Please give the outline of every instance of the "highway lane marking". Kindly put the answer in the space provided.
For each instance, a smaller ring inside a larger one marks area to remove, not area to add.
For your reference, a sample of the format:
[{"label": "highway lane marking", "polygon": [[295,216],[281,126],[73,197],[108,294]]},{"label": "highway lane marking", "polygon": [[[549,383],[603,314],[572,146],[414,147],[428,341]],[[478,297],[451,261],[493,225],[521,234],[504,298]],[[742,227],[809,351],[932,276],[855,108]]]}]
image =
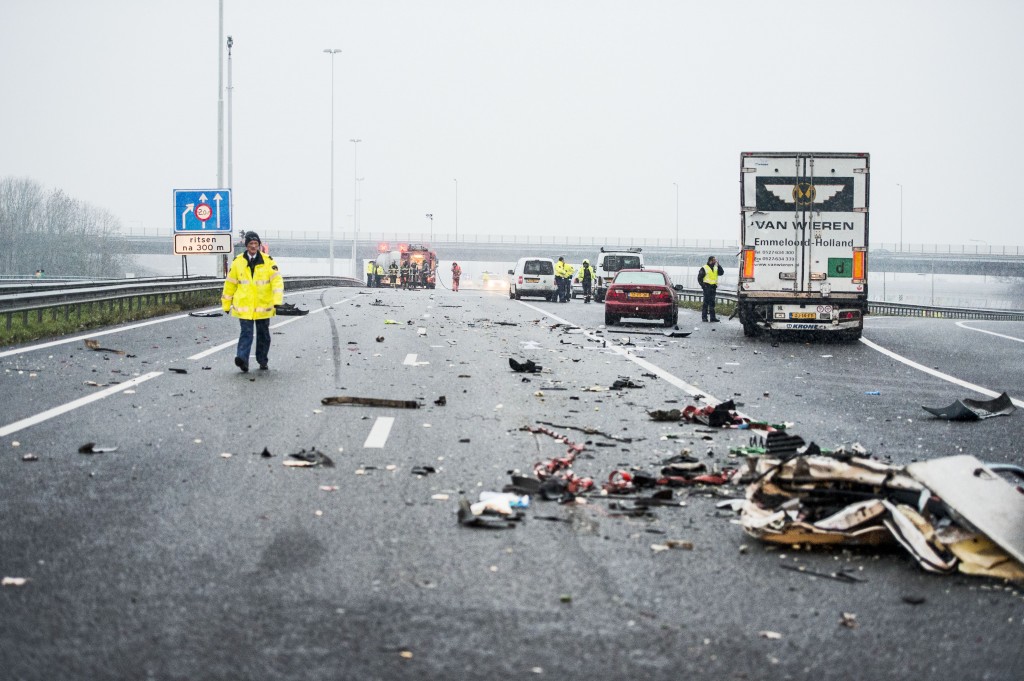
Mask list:
[{"label": "highway lane marking", "polygon": [[395,420],[395,417],[377,417],[375,422],[363,445],[364,448],[384,448]]},{"label": "highway lane marking", "polygon": [[[1001,393],[982,387],[920,364],[878,345],[866,338],[861,337],[861,342],[879,352],[911,367],[940,379],[993,398],[998,397]],[[1011,398],[1014,405],[1024,408],[1024,401]]]},{"label": "highway lane marking", "polygon": [[1014,341],[1024,343],[1024,339],[1019,338],[983,329],[971,327],[966,325],[966,322],[956,322],[956,325],[964,329],[983,333]]},{"label": "highway lane marking", "polygon": [[614,352],[631,361],[669,383],[694,397],[698,397],[709,404],[714,405],[722,402],[708,393],[686,382],[665,370],[640,357],[635,356],[625,349],[615,345],[607,345],[607,338],[599,336],[583,327],[562,318],[543,309],[522,301],[517,302],[525,306],[568,326],[580,329],[583,336],[598,341],[606,343],[605,348]]},{"label": "highway lane marking", "polygon": [[0,429],[0,438],[40,423],[88,404],[138,385],[153,378],[160,376],[164,372],[154,371],[86,396],[7,425]]},{"label": "highway lane marking", "polygon": [[411,353],[407,354],[403,362],[403,365],[414,366],[420,366],[429,365],[429,361],[417,361],[418,354]]},{"label": "highway lane marking", "polygon": [[[196,360],[201,359],[227,348],[237,346],[238,340],[236,339],[213,347],[191,356],[187,357],[188,360]],[[271,325],[270,328],[274,329],[302,319],[309,315],[303,315],[301,316],[295,316]],[[328,309],[333,305],[340,304],[352,300],[352,298],[347,298],[337,302],[314,310],[310,310],[309,314],[316,314]]]}]

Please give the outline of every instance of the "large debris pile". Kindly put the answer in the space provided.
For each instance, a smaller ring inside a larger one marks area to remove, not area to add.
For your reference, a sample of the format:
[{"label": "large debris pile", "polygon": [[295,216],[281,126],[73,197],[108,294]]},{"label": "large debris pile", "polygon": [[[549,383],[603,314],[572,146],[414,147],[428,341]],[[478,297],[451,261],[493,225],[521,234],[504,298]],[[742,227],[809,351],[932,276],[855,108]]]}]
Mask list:
[{"label": "large debris pile", "polygon": [[831,454],[796,454],[787,458],[751,457],[736,475],[739,481],[748,483],[739,522],[747,533],[763,541],[791,545],[878,545],[896,542],[908,551],[925,570],[938,573],[959,572],[1011,579],[1024,579],[1024,495],[994,470],[971,456],[948,457],[897,468],[864,456],[841,451]]}]

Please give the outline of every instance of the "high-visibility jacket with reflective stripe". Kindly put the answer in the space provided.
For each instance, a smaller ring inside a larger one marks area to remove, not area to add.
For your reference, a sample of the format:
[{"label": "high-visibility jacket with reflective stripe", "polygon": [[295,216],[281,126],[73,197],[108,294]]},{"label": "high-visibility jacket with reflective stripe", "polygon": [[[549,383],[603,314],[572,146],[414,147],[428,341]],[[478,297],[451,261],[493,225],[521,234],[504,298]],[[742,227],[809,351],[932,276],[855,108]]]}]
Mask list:
[{"label": "high-visibility jacket with reflective stripe", "polygon": [[366,265],[365,273],[369,274],[373,274],[374,272],[374,265],[373,261],[368,261]]},{"label": "high-visibility jacket with reflective stripe", "polygon": [[241,253],[233,262],[224,286],[222,297],[222,309],[233,316],[243,319],[265,319],[275,316],[275,306],[283,303],[284,284],[275,262],[266,254],[262,255],[263,262],[259,264],[251,271],[249,267],[246,253]]},{"label": "high-visibility jacket with reflective stripe", "polygon": [[717,264],[713,267],[706,264],[703,266],[704,274],[702,281],[703,283],[709,285],[717,285],[718,277],[718,271],[719,267]]}]

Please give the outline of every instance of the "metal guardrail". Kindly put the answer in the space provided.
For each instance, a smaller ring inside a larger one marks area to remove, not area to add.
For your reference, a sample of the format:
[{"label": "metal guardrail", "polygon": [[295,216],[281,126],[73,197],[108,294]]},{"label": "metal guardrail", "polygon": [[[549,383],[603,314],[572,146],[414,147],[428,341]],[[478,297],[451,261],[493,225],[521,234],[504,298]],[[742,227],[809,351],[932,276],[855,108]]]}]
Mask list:
[{"label": "metal guardrail", "polygon": [[[223,280],[211,276],[193,279],[169,278],[127,283],[123,280],[92,282],[87,286],[48,285],[15,292],[0,293],[0,315],[4,316],[5,327],[9,330],[16,315],[21,315],[25,325],[32,314],[41,323],[46,311],[50,311],[52,319],[62,316],[67,320],[76,308],[98,305],[111,311],[130,312],[143,306],[177,301],[186,296],[222,290]],[[1024,311],[1005,311],[948,307],[925,306],[868,301],[869,314],[934,318],[975,319],[1024,321]],[[333,287],[362,287],[362,280],[345,277],[312,276],[308,277],[289,277],[286,281],[287,290]],[[698,289],[677,289],[682,300],[690,302],[701,302],[703,293]],[[735,303],[737,298],[735,292],[719,291],[717,298]]]},{"label": "metal guardrail", "polygon": [[[950,307],[928,306],[872,301],[868,301],[868,314],[883,316],[903,316],[929,318],[939,318],[993,320],[1024,321],[1024,311],[1009,311]],[[682,299],[691,302],[700,302],[704,299],[701,289],[689,289],[683,288],[679,293]],[[718,291],[717,298],[734,303],[738,300],[735,293],[730,291]]]},{"label": "metal guardrail", "polygon": [[[220,292],[223,288],[224,280],[213,277],[191,279],[171,278],[128,283],[123,280],[89,282],[89,286],[60,286],[34,287],[30,290],[0,293],[0,315],[4,316],[5,329],[11,330],[15,316],[21,315],[24,326],[28,324],[29,317],[33,316],[41,324],[47,310],[53,320],[61,317],[69,320],[74,312],[80,314],[82,307],[98,307],[102,310],[128,312],[149,305],[177,302],[184,298],[210,292]],[[315,276],[311,277],[290,277],[285,281],[288,290],[343,286],[363,286],[360,280],[344,277]]]}]

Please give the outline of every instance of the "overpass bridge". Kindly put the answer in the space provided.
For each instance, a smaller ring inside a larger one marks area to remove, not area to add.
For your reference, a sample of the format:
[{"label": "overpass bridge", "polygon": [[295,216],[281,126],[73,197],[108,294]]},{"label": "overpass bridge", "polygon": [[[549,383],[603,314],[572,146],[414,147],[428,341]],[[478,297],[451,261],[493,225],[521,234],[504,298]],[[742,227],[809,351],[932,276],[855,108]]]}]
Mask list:
[{"label": "overpass bridge", "polygon": [[[356,257],[361,261],[375,256],[382,242],[394,248],[401,243],[431,244],[443,261],[513,261],[523,256],[565,257],[570,262],[579,262],[585,258],[593,260],[602,246],[609,248],[642,248],[648,262],[669,266],[700,266],[712,253],[727,265],[741,249],[736,239],[691,239],[679,240],[628,236],[615,239],[576,236],[530,235],[429,234],[409,232],[379,232],[359,235],[356,244]],[[1024,246],[1004,246],[981,244],[911,244],[877,243],[869,251],[870,267],[875,271],[1004,276],[1024,277]],[[325,258],[329,255],[329,237],[318,231],[285,231],[265,230],[259,234],[275,256]],[[123,234],[122,252],[130,254],[173,254],[173,236],[168,230],[142,230]],[[334,240],[335,258],[351,258],[353,233],[339,233]]]}]

